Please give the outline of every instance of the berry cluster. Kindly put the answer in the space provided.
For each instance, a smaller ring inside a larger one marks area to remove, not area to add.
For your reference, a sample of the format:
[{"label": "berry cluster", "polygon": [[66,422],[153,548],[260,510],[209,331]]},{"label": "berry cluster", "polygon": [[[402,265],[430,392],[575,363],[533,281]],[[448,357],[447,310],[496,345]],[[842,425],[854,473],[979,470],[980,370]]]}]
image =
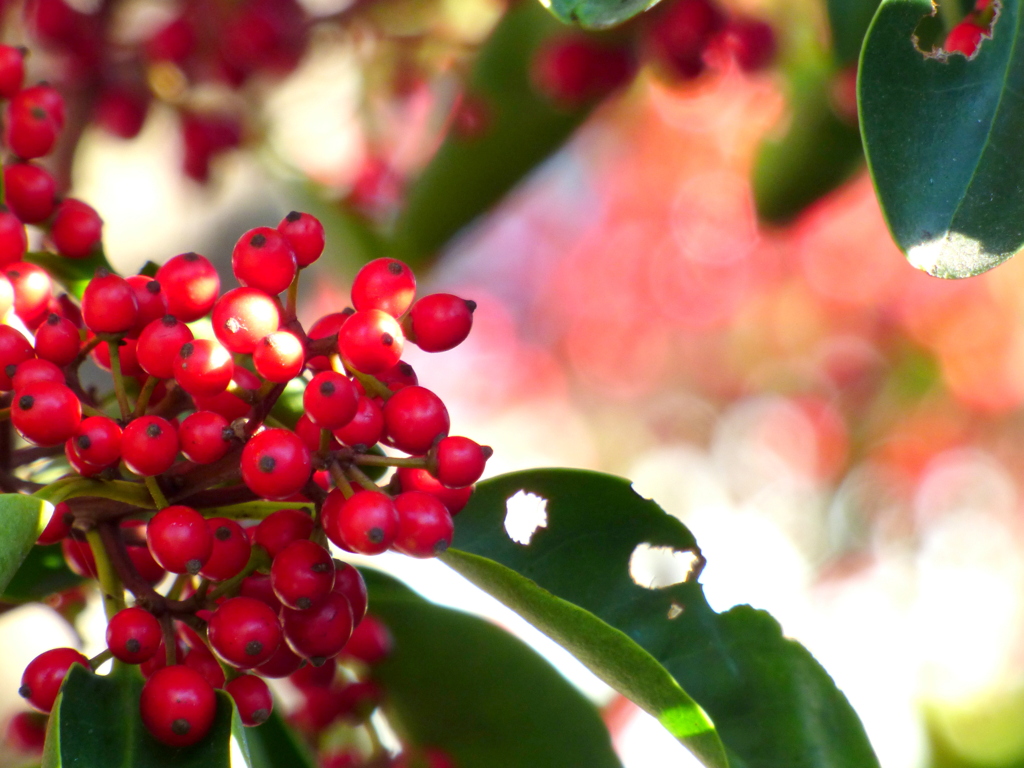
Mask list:
[{"label": "berry cluster", "polygon": [[702,74],[708,67],[731,57],[743,71],[751,72],[766,68],[774,58],[776,50],[775,32],[766,21],[742,16],[730,16],[712,0],[668,0],[627,26],[625,32],[611,40],[575,35],[554,38],[539,50],[533,63],[533,78],[537,88],[555,102],[572,108],[603,97],[629,82],[635,73],[639,58],[648,61],[673,80],[690,80]]},{"label": "berry cluster", "polygon": [[[94,665],[111,656],[122,664],[138,664],[147,679],[140,702],[140,716],[153,737],[173,747],[195,744],[208,732],[217,706],[213,689],[223,687],[233,698],[245,725],[266,721],[274,702],[263,678],[290,677],[307,697],[300,717],[314,732],[340,717],[369,713],[381,697],[370,681],[334,685],[335,658],[342,654],[365,665],[382,657],[389,644],[385,628],[365,615],[367,590],[357,569],[332,557],[329,546],[369,556],[391,549],[415,557],[436,557],[452,543],[453,517],[466,504],[491,450],[450,432],[447,408],[400,357],[407,342],[433,353],[461,344],[471,330],[474,303],[446,293],[416,297],[416,279],[404,263],[385,257],[365,265],[353,279],[352,308],[322,317],[306,331],[294,315],[299,275],[324,251],[324,227],[309,214],[291,213],[275,228],[259,226],[240,237],[232,253],[232,269],[240,286],[223,292],[211,261],[195,253],[176,255],[149,276],[122,277],[101,267],[82,291],[80,304],[51,297],[50,276],[36,268],[48,287],[44,309],[25,310],[35,283],[9,281],[14,315],[35,332],[34,343],[12,325],[0,325],[0,390],[11,392],[4,416],[29,446],[17,452],[24,463],[42,459],[67,468],[63,478],[44,488],[7,471],[0,479],[6,490],[35,491],[57,504],[39,544],[60,544],[72,571],[101,580],[108,608],[107,653],[91,661],[72,648],[61,648],[39,655],[24,672],[21,693],[40,712],[49,712],[71,664]],[[89,358],[111,374],[113,391],[107,398],[81,387],[78,368]],[[279,401],[287,386],[302,388],[302,414],[294,421]],[[167,590],[156,590],[169,573],[175,577]]]}]

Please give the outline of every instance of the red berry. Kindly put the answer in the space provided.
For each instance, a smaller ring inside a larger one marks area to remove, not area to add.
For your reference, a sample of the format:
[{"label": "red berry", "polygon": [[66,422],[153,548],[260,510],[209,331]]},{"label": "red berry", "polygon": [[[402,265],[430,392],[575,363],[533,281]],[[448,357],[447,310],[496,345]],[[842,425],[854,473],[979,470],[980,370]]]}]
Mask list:
[{"label": "red berry", "polygon": [[94,120],[97,125],[118,138],[127,139],[135,138],[141,131],[144,124],[150,100],[147,92],[140,89],[116,86],[105,87],[96,103]]},{"label": "red berry", "polygon": [[363,620],[354,630],[352,636],[342,651],[343,655],[351,658],[355,658],[367,664],[372,665],[378,663],[388,656],[393,649],[394,641],[389,629],[381,620],[372,615],[368,615]]},{"label": "red berry", "polygon": [[350,551],[368,555],[380,554],[390,547],[398,532],[398,513],[390,496],[383,493],[366,491],[357,493],[347,500],[337,489],[329,493],[322,510],[322,523],[327,536],[333,543]]},{"label": "red berry", "polygon": [[[260,665],[257,670],[261,676],[271,678],[281,678],[288,677],[302,667],[304,660],[295,654],[286,643],[281,643],[274,655],[267,661]],[[280,610],[280,604],[277,609]]]},{"label": "red berry", "polygon": [[[312,422],[306,412],[297,420],[294,430],[311,452],[318,451],[320,448],[321,428]],[[341,447],[340,443],[331,435],[328,442],[328,450],[335,450]]]},{"label": "red berry", "polygon": [[173,361],[174,378],[183,389],[190,394],[208,396],[216,395],[226,390],[233,377],[235,366],[230,352],[217,342],[209,339],[196,339],[182,345]]},{"label": "red berry", "polygon": [[97,578],[95,558],[88,543],[69,536],[61,540],[61,550],[69,569],[77,575],[89,578]]},{"label": "red berry", "polygon": [[76,358],[80,350],[81,344],[78,330],[71,321],[54,313],[50,313],[44,323],[40,325],[35,334],[35,351],[38,356],[59,366],[66,366]]},{"label": "red berry", "polygon": [[238,709],[243,725],[248,726],[255,726],[263,723],[269,718],[273,707],[273,699],[267,684],[261,679],[255,675],[245,674],[234,679],[225,686],[225,690],[230,694]]},{"label": "red berry", "polygon": [[254,366],[258,374],[268,381],[279,383],[284,383],[299,375],[304,367],[305,353],[301,340],[294,334],[289,331],[277,331],[266,336],[258,342],[252,354]]},{"label": "red berry", "polygon": [[130,560],[138,573],[145,581],[152,585],[159,583],[168,573],[156,562],[147,546],[128,545],[126,549]]},{"label": "red berry", "polygon": [[41,83],[21,90],[17,96],[18,101],[32,107],[38,107],[46,112],[49,117],[54,121],[58,129],[62,128],[65,121],[66,111],[64,99],[55,88],[46,83]]},{"label": "red berry", "polygon": [[205,520],[195,509],[180,505],[174,505],[160,510],[149,522],[147,528],[147,539],[149,550],[160,565],[170,572],[180,574],[188,573],[196,575],[209,559],[213,550],[214,540]]},{"label": "red berry", "polygon": [[308,610],[302,611],[286,608],[282,610],[285,637],[292,650],[301,657],[317,662],[337,655],[345,645],[352,633],[353,625],[351,606],[343,596],[332,591],[320,604]]},{"label": "red berry", "polygon": [[450,425],[447,409],[437,395],[423,387],[415,386],[404,388],[398,391],[385,403],[383,411],[386,434],[395,447],[409,454],[422,454],[427,452],[438,438],[447,435]]},{"label": "red berry", "polygon": [[134,326],[138,318],[139,309],[134,290],[125,279],[101,269],[86,287],[82,297],[82,307],[83,319],[87,328],[97,334],[104,333],[120,334],[126,332]]},{"label": "red berry", "polygon": [[38,382],[29,385],[17,393],[11,406],[11,420],[16,430],[27,440],[37,445],[46,447],[60,445],[75,434],[81,421],[81,405],[76,395],[67,386],[50,382]]},{"label": "red berry", "polygon": [[200,570],[200,575],[213,581],[221,581],[231,578],[241,572],[249,560],[251,549],[250,541],[244,529],[235,521],[225,518],[211,518],[206,521],[213,540],[213,549],[209,558]]},{"label": "red berry", "polygon": [[338,332],[338,350],[347,364],[364,373],[373,374],[389,369],[400,360],[404,344],[404,336],[398,323],[392,316],[380,310],[371,309],[363,312],[358,311],[350,316]]},{"label": "red berry", "polygon": [[325,236],[324,229],[320,221],[310,214],[292,211],[279,223],[277,230],[287,239],[295,254],[298,267],[302,268],[308,266],[317,260],[322,254],[325,244]]},{"label": "red berry", "polygon": [[386,370],[376,374],[376,378],[383,384],[393,391],[409,386],[414,386],[418,384],[418,378],[412,366],[400,360],[396,365]]},{"label": "red berry", "polygon": [[5,208],[0,208],[0,267],[22,260],[27,249],[27,237],[24,224],[12,213]]},{"label": "red berry", "polygon": [[171,61],[180,65],[184,63],[195,48],[196,40],[196,32],[191,21],[184,17],[177,17],[156,31],[145,43],[145,53],[149,59],[157,61]]},{"label": "red berry", "polygon": [[229,350],[236,353],[251,354],[260,340],[278,330],[281,319],[278,304],[271,296],[261,290],[243,287],[226,292],[217,301],[213,308],[212,319],[213,330],[218,340]]},{"label": "red berry", "polygon": [[54,544],[64,539],[70,532],[74,518],[66,502],[61,502],[56,505],[46,526],[40,534],[37,540],[37,544],[44,545]]},{"label": "red berry", "polygon": [[272,560],[276,558],[284,549],[294,542],[309,539],[313,532],[314,522],[308,514],[296,509],[283,509],[275,512],[263,519],[254,529],[254,543],[264,547]]},{"label": "red berry", "polygon": [[713,35],[723,27],[725,20],[721,10],[710,0],[678,0],[665,5],[647,18],[646,42],[651,54],[676,77],[690,79],[700,74],[704,70],[703,53]]},{"label": "red berry", "polygon": [[185,657],[183,662],[185,666],[197,672],[215,689],[223,687],[225,682],[225,675],[224,671],[213,654],[200,642],[192,646]]},{"label": "red berry", "polygon": [[25,159],[39,158],[50,153],[55,146],[59,133],[59,127],[48,112],[43,108],[22,96],[27,91],[22,91],[8,104],[5,115],[4,141],[16,156]]},{"label": "red berry", "polygon": [[404,554],[421,558],[435,557],[446,551],[451,543],[453,535],[453,524],[451,516],[444,504],[434,496],[423,492],[413,491],[399,494],[393,501],[398,512],[399,522],[398,531],[393,544],[394,549]]},{"label": "red berry", "polygon": [[76,433],[72,439],[75,445],[76,452],[82,461],[97,467],[104,468],[117,463],[121,457],[121,449],[122,431],[117,422],[107,416],[92,416],[82,420]]},{"label": "red berry", "polygon": [[328,551],[318,544],[307,539],[293,542],[274,557],[271,569],[271,583],[276,595],[285,606],[299,610],[308,610],[323,600],[333,587],[335,574],[334,563]]},{"label": "red berry", "polygon": [[275,295],[287,289],[295,277],[297,270],[296,256],[287,239],[277,230],[267,227],[258,227],[245,233],[236,244],[232,253],[232,269],[239,282],[243,285],[261,290],[268,294]]},{"label": "red berry", "polygon": [[14,311],[28,326],[33,326],[48,314],[53,292],[52,282],[48,274],[39,266],[26,262],[16,262],[5,266],[5,273],[14,290]]},{"label": "red berry", "polygon": [[384,430],[384,417],[381,408],[370,398],[363,396],[359,398],[355,416],[343,427],[333,430],[334,437],[341,442],[350,446],[362,446],[369,448],[376,444],[382,438]]},{"label": "red berry", "polygon": [[239,592],[240,596],[256,599],[267,605],[275,614],[279,614],[283,607],[273,591],[270,581],[270,577],[257,572],[247,577],[243,581]]},{"label": "red berry", "polygon": [[30,662],[23,673],[19,693],[31,705],[42,712],[47,713],[51,710],[65,676],[74,662],[80,664],[86,669],[90,669],[89,660],[75,649],[67,648],[56,648],[42,653]]},{"label": "red berry", "polygon": [[35,382],[50,382],[60,384],[65,384],[65,377],[63,371],[51,362],[41,359],[27,359],[15,367],[15,372],[11,379],[15,392],[19,391],[28,385]]},{"label": "red berry", "polygon": [[484,471],[486,461],[491,456],[491,451],[468,438],[455,436],[442,438],[432,449],[430,460],[435,470],[434,474],[443,486],[455,489],[470,486],[478,480]]},{"label": "red berry", "polygon": [[[307,334],[310,341],[334,336],[354,311],[349,309],[346,311],[329,314],[317,320],[310,328]],[[307,365],[313,370],[327,370],[331,368],[329,357],[323,356],[318,356],[307,361]]]},{"label": "red berry", "polygon": [[335,581],[333,590],[345,596],[351,605],[354,623],[358,624],[365,616],[368,600],[366,584],[358,569],[350,564],[335,560]]},{"label": "red berry", "polygon": [[24,77],[24,59],[27,52],[26,48],[21,48],[5,45],[0,45],[0,98],[9,99],[16,95],[22,88]]},{"label": "red berry", "polygon": [[221,415],[210,411],[196,411],[183,420],[178,430],[178,434],[181,450],[187,459],[198,464],[209,464],[221,458],[231,449],[233,435],[228,420]]},{"label": "red berry", "polygon": [[242,669],[252,668],[270,659],[281,643],[283,630],[273,610],[261,601],[246,597],[236,597],[225,601],[210,617],[208,625],[208,638],[213,650],[226,661]]},{"label": "red berry", "polygon": [[322,664],[318,666],[306,664],[289,676],[289,681],[302,691],[309,688],[329,688],[336,677],[337,665],[335,658],[329,658]]},{"label": "red berry", "polygon": [[183,665],[175,665],[155,671],[143,687],[139,703],[141,719],[151,735],[163,744],[174,747],[183,747],[198,743],[209,731],[215,718],[217,706],[216,696],[213,688],[201,674]]},{"label": "red berry", "polygon": [[420,299],[412,306],[407,322],[411,332],[408,338],[426,352],[439,352],[449,350],[460,344],[467,338],[472,326],[473,313],[477,303],[449,294],[431,294]]},{"label": "red berry", "polygon": [[[137,352],[137,339],[123,338],[118,341],[118,357],[122,375],[127,376],[139,376],[145,374],[138,363]],[[91,356],[98,366],[107,371],[111,371],[111,361],[109,344],[102,343],[93,349]],[[95,335],[90,333],[88,338],[93,339]]]},{"label": "red berry", "polygon": [[945,50],[949,53],[958,52],[970,58],[976,52],[988,30],[984,27],[977,24],[972,16],[968,16],[954,27],[948,34],[944,46]]},{"label": "red berry", "polygon": [[102,219],[92,207],[79,200],[68,198],[59,204],[49,235],[58,253],[69,258],[85,258],[91,254],[100,242],[102,235]]},{"label": "red berry", "polygon": [[130,607],[120,611],[111,618],[107,626],[106,635],[107,646],[117,659],[130,664],[139,664],[152,658],[161,646],[162,632],[159,622],[153,614],[141,607]]},{"label": "red berry", "polygon": [[26,711],[15,714],[8,723],[4,736],[6,742],[16,750],[22,752],[41,753],[44,747],[47,724],[47,716],[40,713]]},{"label": "red berry", "polygon": [[150,322],[139,335],[136,349],[139,366],[147,373],[162,379],[173,378],[174,362],[184,344],[194,339],[193,333],[185,323],[168,314],[161,319]]},{"label": "red berry", "polygon": [[[232,421],[249,413],[250,406],[247,402],[231,392],[224,391],[214,396],[193,394],[193,401],[198,409],[213,411]],[[256,376],[243,367],[235,366],[232,381],[236,386],[254,392],[259,389],[261,382]]]},{"label": "red berry", "polygon": [[299,437],[289,430],[276,428],[265,430],[253,436],[243,450],[241,461],[242,481],[257,495],[266,499],[285,499],[300,491],[309,479],[312,471],[310,453]]},{"label": "red berry", "polygon": [[158,416],[146,415],[133,420],[125,427],[122,437],[122,456],[129,470],[141,476],[154,476],[164,473],[174,462],[179,448],[176,428],[168,421]]},{"label": "red berry", "polygon": [[33,350],[27,339],[16,329],[8,325],[0,324],[0,390],[7,391],[13,389],[13,383],[12,378],[21,363],[34,357]]},{"label": "red berry", "polygon": [[129,335],[137,337],[147,325],[164,317],[167,311],[166,302],[158,280],[141,274],[130,276],[126,279],[134,292],[139,310],[138,318]]},{"label": "red berry", "polygon": [[402,315],[412,305],[415,295],[416,281],[411,269],[400,260],[389,258],[379,258],[364,265],[355,276],[351,291],[352,302],[357,312],[380,310],[396,318]]},{"label": "red berry", "polygon": [[19,219],[25,223],[38,223],[48,218],[56,207],[56,183],[53,177],[44,169],[30,162],[6,164],[4,170],[4,182],[5,202]]},{"label": "red berry", "polygon": [[630,81],[635,68],[630,51],[623,46],[611,46],[596,40],[580,36],[550,38],[537,52],[532,65],[532,78],[538,90],[552,101],[569,108],[577,108],[584,104],[604,97]]},{"label": "red berry", "polygon": [[208,259],[196,253],[186,253],[174,257],[159,268],[156,275],[166,300],[168,313],[184,322],[191,322],[200,318],[207,314],[213,306],[219,293],[220,281],[215,269]]},{"label": "red berry", "polygon": [[357,412],[359,396],[355,386],[347,377],[332,371],[325,371],[315,375],[306,387],[303,394],[303,405],[305,413],[314,424],[323,429],[337,429],[349,423]]}]

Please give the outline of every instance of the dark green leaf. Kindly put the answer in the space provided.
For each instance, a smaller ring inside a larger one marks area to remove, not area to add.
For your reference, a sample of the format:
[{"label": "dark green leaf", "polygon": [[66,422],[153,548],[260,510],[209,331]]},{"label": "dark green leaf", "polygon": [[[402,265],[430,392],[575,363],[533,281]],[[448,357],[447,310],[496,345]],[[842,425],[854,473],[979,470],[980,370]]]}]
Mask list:
[{"label": "dark green leaf", "polygon": [[859,56],[864,38],[880,0],[827,0],[828,17],[832,35],[833,49],[836,61],[843,66],[854,64]]},{"label": "dark green leaf", "polygon": [[38,600],[54,593],[69,589],[84,582],[83,578],[73,573],[67,566],[59,544],[45,546],[33,546],[0,597],[5,602],[24,602]]},{"label": "dark green leaf", "polygon": [[398,582],[378,572],[364,572],[369,589],[371,612],[383,619],[395,637],[395,651],[374,670],[374,675],[386,688],[389,720],[415,745],[440,747],[452,754],[459,768],[565,768],[570,765],[591,768],[617,768],[620,764],[611,747],[609,735],[592,704],[544,660],[521,641],[485,620],[429,603]]},{"label": "dark green leaf", "polygon": [[[561,604],[572,603],[625,634],[660,662],[712,718],[734,768],[868,768],[879,766],[858,717],[825,671],[804,647],[783,637],[778,623],[768,614],[743,605],[718,615],[709,606],[698,583],[691,581],[653,590],[635,584],[628,568],[635,548],[641,544],[694,552],[697,544],[684,525],[635,493],[627,480],[593,472],[553,469],[514,473],[481,483],[457,523],[454,546],[476,558],[452,550],[445,560],[555,637],[572,631]],[[537,529],[528,545],[517,544],[504,531],[507,500],[522,491],[546,500],[547,526]],[[582,656],[582,660],[609,680],[622,671],[601,669],[610,659]],[[481,561],[487,557],[505,568],[501,571]],[[586,639],[575,638],[575,646],[586,645]]]},{"label": "dark green leaf", "polygon": [[656,4],[660,0],[541,0],[541,5],[545,7],[561,21],[568,24],[577,24],[588,29],[601,29],[616,26],[645,11]]},{"label": "dark green leaf", "polygon": [[69,293],[80,299],[88,283],[98,269],[103,268],[114,271],[102,251],[98,251],[84,259],[73,259],[46,252],[30,252],[25,255],[25,261],[39,265],[47,271],[53,280],[59,284]]},{"label": "dark green leaf", "polygon": [[264,724],[245,730],[253,768],[315,768],[316,762],[289,726],[284,721],[277,709]]},{"label": "dark green leaf", "polygon": [[1013,255],[1024,243],[1024,117],[1024,51],[1019,0],[1004,0],[990,40],[984,40],[973,61],[961,55],[926,57],[914,44],[913,35],[922,18],[933,12],[930,0],[883,0],[868,33],[861,58],[859,88],[861,126],[869,165],[885,217],[895,240],[914,266],[939,277],[960,278],[984,272]]},{"label": "dark green leaf", "polygon": [[[153,739],[142,724],[138,704],[143,682],[136,668],[125,668],[111,676],[98,676],[75,664],[67,676],[50,718],[42,763],[43,768],[218,768],[232,766],[230,738],[234,733],[246,766],[250,765],[244,733],[230,697],[223,691],[217,691],[217,714],[210,733],[197,744],[186,748],[170,748]],[[236,763],[232,768],[242,768]]]},{"label": "dark green leaf", "polygon": [[534,90],[529,77],[533,55],[544,40],[563,31],[562,27],[533,1],[513,4],[480,52],[469,82],[469,91],[482,102],[489,115],[489,124],[482,136],[471,138],[449,136],[425,170],[408,191],[407,202],[396,223],[394,237],[398,255],[415,267],[429,259],[457,232],[500,200],[518,181],[564,143],[588,113],[589,109],[559,110]]},{"label": "dark green leaf", "polygon": [[0,592],[5,591],[31,550],[39,534],[47,522],[54,506],[38,498],[20,494],[1,494],[0,499]]}]

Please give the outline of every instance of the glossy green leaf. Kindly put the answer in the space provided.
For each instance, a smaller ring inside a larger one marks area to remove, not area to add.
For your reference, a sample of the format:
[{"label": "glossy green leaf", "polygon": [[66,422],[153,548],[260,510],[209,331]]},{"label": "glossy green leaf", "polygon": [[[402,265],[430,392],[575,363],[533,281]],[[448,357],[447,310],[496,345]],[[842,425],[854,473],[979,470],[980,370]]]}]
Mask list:
[{"label": "glossy green leaf", "polygon": [[68,568],[59,544],[45,546],[37,545],[32,547],[24,560],[0,595],[0,600],[7,602],[25,602],[39,600],[49,595],[74,587],[86,581]]},{"label": "glossy green leaf", "polygon": [[451,754],[459,768],[565,768],[570,765],[591,768],[618,768],[620,764],[611,747],[609,735],[594,706],[531,648],[500,628],[477,617],[429,603],[397,581],[378,572],[365,571],[372,612],[384,620],[395,638],[395,651],[373,671],[387,691],[386,703],[389,719],[401,734],[415,745],[440,747]]},{"label": "glossy green leaf", "polygon": [[39,534],[48,521],[54,506],[35,497],[19,494],[0,494],[0,592],[4,592],[30,552]]},{"label": "glossy green leaf", "polygon": [[449,136],[408,192],[406,204],[395,223],[394,240],[395,253],[415,267],[432,258],[456,233],[499,201],[515,184],[565,142],[588,113],[589,109],[559,110],[535,91],[529,79],[532,57],[542,42],[552,35],[564,34],[564,28],[535,2],[513,3],[481,51],[470,76],[468,90],[485,105],[490,122],[482,136],[471,138]]},{"label": "glossy green leaf", "polygon": [[[579,657],[610,683],[627,674],[596,627],[564,608],[570,603],[625,635],[658,661],[712,718],[734,768],[873,768],[879,765],[857,716],[834,682],[804,647],[783,637],[778,623],[767,613],[743,605],[719,614],[710,609],[699,582],[689,581],[654,590],[637,585],[628,572],[631,558],[638,544],[696,553],[696,542],[684,525],[632,491],[628,480],[580,470],[548,469],[509,474],[481,483],[457,523],[453,549],[444,560],[557,639],[570,638],[569,650],[592,647]],[[504,527],[507,500],[520,493],[535,495],[546,504],[547,526],[537,528],[527,546],[511,540]],[[654,709],[665,723],[666,713]]]},{"label": "glossy green leaf", "polygon": [[275,710],[267,721],[256,727],[246,729],[246,735],[253,768],[316,768],[316,761],[291,728],[286,724],[275,705]]},{"label": "glossy green leaf", "polygon": [[[114,675],[99,676],[75,664],[67,676],[50,717],[41,768],[230,768],[251,766],[244,732],[230,697],[223,691],[217,691],[217,714],[211,730],[204,739],[189,748],[170,748],[156,741],[146,730],[139,715],[138,703],[143,681],[136,668],[123,668]],[[231,740],[233,734],[239,749],[232,750]]]},{"label": "glossy green leaf", "polygon": [[577,24],[588,29],[603,29],[619,25],[654,6],[660,0],[541,0],[541,4],[557,17],[562,23]]},{"label": "glossy green leaf", "polygon": [[98,251],[84,259],[74,259],[47,252],[30,252],[26,254],[24,260],[38,265],[44,268],[52,278],[69,293],[80,299],[88,283],[98,269],[103,268],[114,271],[102,251]]},{"label": "glossy green leaf", "polygon": [[827,10],[832,39],[833,50],[836,61],[843,66],[854,64],[859,57],[863,40],[878,6],[881,0],[827,0]]},{"label": "glossy green leaf", "polygon": [[869,30],[861,56],[859,90],[861,126],[868,162],[883,211],[894,239],[912,265],[938,277],[961,278],[984,272],[1013,255],[1024,243],[1024,113],[1024,55],[1020,0],[1004,0],[990,40],[984,40],[973,61],[961,55],[927,57],[915,46],[914,33],[921,20],[932,12],[931,0],[883,0]]}]

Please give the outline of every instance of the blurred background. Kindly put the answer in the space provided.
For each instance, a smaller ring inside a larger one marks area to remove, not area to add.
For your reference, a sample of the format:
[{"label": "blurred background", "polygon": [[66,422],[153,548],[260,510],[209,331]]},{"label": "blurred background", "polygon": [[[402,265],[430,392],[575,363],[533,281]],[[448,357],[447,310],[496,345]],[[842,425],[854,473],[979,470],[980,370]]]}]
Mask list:
[{"label": "blurred background", "polygon": [[[771,56],[753,66],[725,43],[704,48],[697,73],[665,66],[650,50],[654,21],[586,39],[630,51],[627,67],[605,87],[566,100],[539,71],[538,42],[570,34],[534,3],[493,0],[312,0],[288,7],[303,16],[302,39],[233,83],[152,52],[153,38],[190,6],[154,0],[4,3],[4,42],[31,42],[30,74],[63,88],[77,129],[53,171],[102,215],[107,256],[125,274],[191,249],[209,256],[227,273],[231,246],[245,228],[274,224],[291,209],[314,212],[328,228],[327,253],[302,279],[302,323],[347,306],[350,280],[364,260],[387,252],[415,265],[425,292],[445,290],[477,301],[474,332],[462,347],[436,358],[413,349],[407,360],[450,407],[454,430],[494,447],[487,474],[544,466],[590,468],[622,475],[693,530],[709,563],[701,580],[716,611],[744,602],[768,610],[819,659],[854,705],[885,768],[1024,766],[1024,520],[1021,494],[1024,385],[1024,265],[1014,260],[979,278],[947,283],[912,270],[891,242],[859,154],[849,55],[838,50],[826,9],[809,0],[730,3],[722,15],[771,23]],[[439,564],[386,556],[374,559],[434,600],[489,615],[536,646],[601,705],[627,768],[689,765],[690,758],[657,724],[612,693],[536,631]],[[74,641],[55,611],[37,604],[0,615],[0,717],[16,711],[19,672],[41,648]],[[81,626],[88,654],[102,648],[102,608],[91,599]],[[672,580],[674,563],[652,562],[643,576]],[[102,16],[104,48],[89,48],[87,29]],[[7,746],[0,761],[12,767],[32,760]],[[227,139],[214,143],[210,124],[226,126]],[[74,35],[51,20],[75,19]]]}]

